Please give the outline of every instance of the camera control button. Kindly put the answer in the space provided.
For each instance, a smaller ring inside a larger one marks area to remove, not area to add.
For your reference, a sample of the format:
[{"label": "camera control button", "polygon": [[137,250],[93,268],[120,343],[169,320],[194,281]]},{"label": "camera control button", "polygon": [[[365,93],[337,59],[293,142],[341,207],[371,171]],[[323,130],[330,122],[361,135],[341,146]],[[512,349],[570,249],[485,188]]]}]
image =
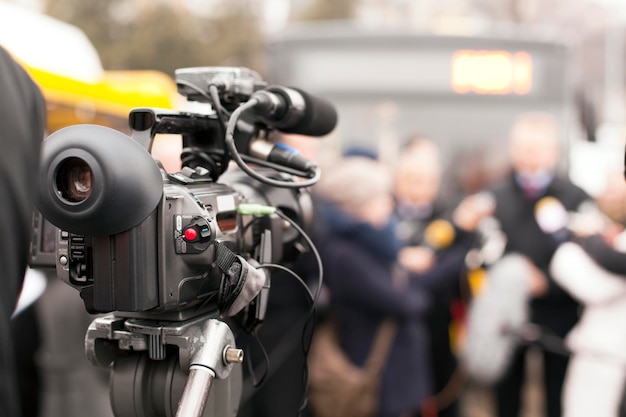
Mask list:
[{"label": "camera control button", "polygon": [[67,265],[69,261],[67,257],[65,255],[61,255],[59,259],[59,263],[63,266],[65,266]]},{"label": "camera control button", "polygon": [[202,225],[200,228],[200,234],[203,239],[205,239],[211,236],[211,231],[209,226],[207,225]]},{"label": "camera control button", "polygon": [[184,236],[185,240],[189,241],[193,241],[197,239],[198,235],[198,234],[195,228],[194,227],[190,227],[184,230]]}]

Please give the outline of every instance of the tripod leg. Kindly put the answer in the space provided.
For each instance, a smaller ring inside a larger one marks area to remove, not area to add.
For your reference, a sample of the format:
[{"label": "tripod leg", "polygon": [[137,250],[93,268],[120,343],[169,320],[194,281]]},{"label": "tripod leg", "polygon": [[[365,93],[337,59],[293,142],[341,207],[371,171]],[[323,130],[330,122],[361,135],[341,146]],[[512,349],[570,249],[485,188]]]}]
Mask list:
[{"label": "tripod leg", "polygon": [[215,375],[211,369],[201,366],[195,365],[191,367],[189,375],[180,403],[176,416],[180,417],[203,416],[205,406]]},{"label": "tripod leg", "polygon": [[209,320],[202,323],[198,340],[204,341],[197,344],[197,348],[191,357],[188,380],[177,410],[176,417],[203,417],[205,405],[215,378],[225,379],[230,375],[233,363],[241,363],[243,359],[243,351],[234,347],[234,337],[229,327],[223,322],[216,320]]}]

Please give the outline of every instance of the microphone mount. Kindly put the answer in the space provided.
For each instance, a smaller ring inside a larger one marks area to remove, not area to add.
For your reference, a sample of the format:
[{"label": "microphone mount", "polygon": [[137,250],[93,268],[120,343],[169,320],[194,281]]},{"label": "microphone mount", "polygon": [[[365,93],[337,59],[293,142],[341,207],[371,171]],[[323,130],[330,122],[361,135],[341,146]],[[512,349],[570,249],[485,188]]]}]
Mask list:
[{"label": "microphone mount", "polygon": [[[178,91],[192,101],[206,102],[212,104],[212,114],[206,115],[221,125],[223,143],[212,143],[209,148],[199,143],[204,135],[196,134],[183,137],[186,159],[195,169],[198,164],[209,164],[205,167],[215,182],[230,160],[234,161],[246,174],[264,184],[283,188],[300,188],[314,185],[320,177],[320,171],[316,164],[300,156],[295,150],[267,140],[266,133],[275,129],[283,132],[312,136],[324,136],[335,128],[337,116],[334,106],[325,100],[317,98],[297,89],[280,86],[268,86],[257,73],[246,68],[232,67],[196,67],[176,70],[176,80]],[[303,181],[287,181],[261,174],[249,167],[247,163],[253,164],[300,177]],[[155,127],[146,128],[142,130],[153,132]],[[139,141],[146,135],[136,134]]]}]

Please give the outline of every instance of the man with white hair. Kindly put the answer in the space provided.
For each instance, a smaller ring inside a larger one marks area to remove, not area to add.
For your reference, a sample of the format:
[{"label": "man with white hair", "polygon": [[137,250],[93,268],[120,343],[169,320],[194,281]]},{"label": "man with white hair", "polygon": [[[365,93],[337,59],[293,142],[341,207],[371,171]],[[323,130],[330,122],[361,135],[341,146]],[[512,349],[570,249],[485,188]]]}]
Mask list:
[{"label": "man with white hair", "polygon": [[[554,281],[549,270],[550,261],[557,247],[554,237],[542,230],[536,220],[535,213],[538,205],[547,197],[557,199],[567,211],[576,211],[582,204],[590,199],[586,193],[566,178],[559,176],[557,170],[560,154],[558,123],[550,114],[534,112],[520,115],[511,129],[509,151],[511,174],[492,189],[496,201],[495,216],[507,238],[506,253],[518,253],[525,256],[536,268],[537,273],[530,275],[532,299],[530,303],[531,321],[556,336],[564,337],[578,320],[579,304]],[[497,412],[500,417],[514,417],[521,414],[521,395],[525,373],[525,347],[520,346],[514,355],[507,372],[496,387]],[[567,357],[543,349],[543,371],[547,417],[561,417],[561,391],[568,361]]]}]

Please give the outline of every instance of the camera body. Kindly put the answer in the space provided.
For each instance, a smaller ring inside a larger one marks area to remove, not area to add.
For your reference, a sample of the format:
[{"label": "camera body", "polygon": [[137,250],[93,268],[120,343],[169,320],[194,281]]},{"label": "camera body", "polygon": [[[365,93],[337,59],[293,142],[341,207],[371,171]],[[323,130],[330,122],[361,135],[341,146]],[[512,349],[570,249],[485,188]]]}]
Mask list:
[{"label": "camera body", "polygon": [[[118,316],[162,320],[181,321],[209,312],[219,313],[220,301],[225,295],[224,270],[219,269],[219,247],[247,262],[288,263],[296,259],[302,246],[296,245],[299,235],[290,225],[275,215],[256,216],[239,212],[241,205],[252,203],[276,207],[306,230],[311,220],[312,210],[308,193],[297,185],[293,176],[276,170],[276,164],[258,170],[275,179],[295,186],[282,188],[264,184],[229,164],[232,157],[224,142],[227,121],[218,110],[229,112],[267,85],[252,71],[240,68],[209,67],[177,70],[179,90],[191,100],[212,102],[215,111],[203,114],[148,108],[133,109],[129,115],[131,137],[110,128],[92,125],[75,125],[55,132],[44,141],[40,173],[39,213],[34,218],[34,241],[31,252],[31,265],[53,266],[61,279],[79,291],[89,313],[114,313]],[[150,154],[157,133],[180,134],[183,142],[182,171],[168,174]],[[237,148],[244,153],[253,153],[258,136],[265,137],[275,128],[267,118],[248,113],[239,117],[233,135]],[[257,310],[253,321],[262,321],[262,310],[255,300],[250,307]],[[54,254],[50,253],[50,239],[54,239]],[[207,85],[217,86],[209,96]],[[57,227],[52,234],[49,222]]]},{"label": "camera body", "polygon": [[[228,186],[220,184],[202,184],[184,185],[171,183],[164,183],[162,198],[157,207],[144,221],[129,230],[107,236],[86,236],[58,230],[56,245],[56,274],[67,283],[78,289],[88,311],[103,313],[114,311],[139,313],[149,311],[151,316],[188,311],[217,295],[219,287],[211,284],[220,281],[220,271],[212,266],[216,259],[215,248],[212,243],[218,241],[227,244],[235,251],[242,252],[242,240],[236,209],[244,198]],[[172,318],[183,319],[184,315]]]},{"label": "camera body", "polygon": [[[312,223],[313,206],[307,190],[321,175],[316,165],[270,139],[273,130],[321,137],[334,129],[337,117],[333,105],[294,88],[266,85],[256,73],[245,68],[203,67],[176,70],[178,91],[191,101],[207,102],[207,114],[140,107],[129,112],[130,136],[103,126],[75,124],[53,133],[43,142],[39,175],[38,212],[34,215],[30,267],[51,268],[65,282],[78,290],[89,313],[112,313],[95,318],[85,336],[85,354],[92,364],[111,370],[110,384],[112,409],[117,417],[236,415],[243,384],[241,368],[233,365],[243,362],[243,350],[236,347],[236,332],[255,333],[263,322],[269,298],[271,269],[287,270],[301,280],[289,267],[306,250],[318,254],[306,232]],[[159,133],[182,136],[181,172],[169,173],[151,155],[152,144]],[[306,287],[311,303],[316,299]]]}]

